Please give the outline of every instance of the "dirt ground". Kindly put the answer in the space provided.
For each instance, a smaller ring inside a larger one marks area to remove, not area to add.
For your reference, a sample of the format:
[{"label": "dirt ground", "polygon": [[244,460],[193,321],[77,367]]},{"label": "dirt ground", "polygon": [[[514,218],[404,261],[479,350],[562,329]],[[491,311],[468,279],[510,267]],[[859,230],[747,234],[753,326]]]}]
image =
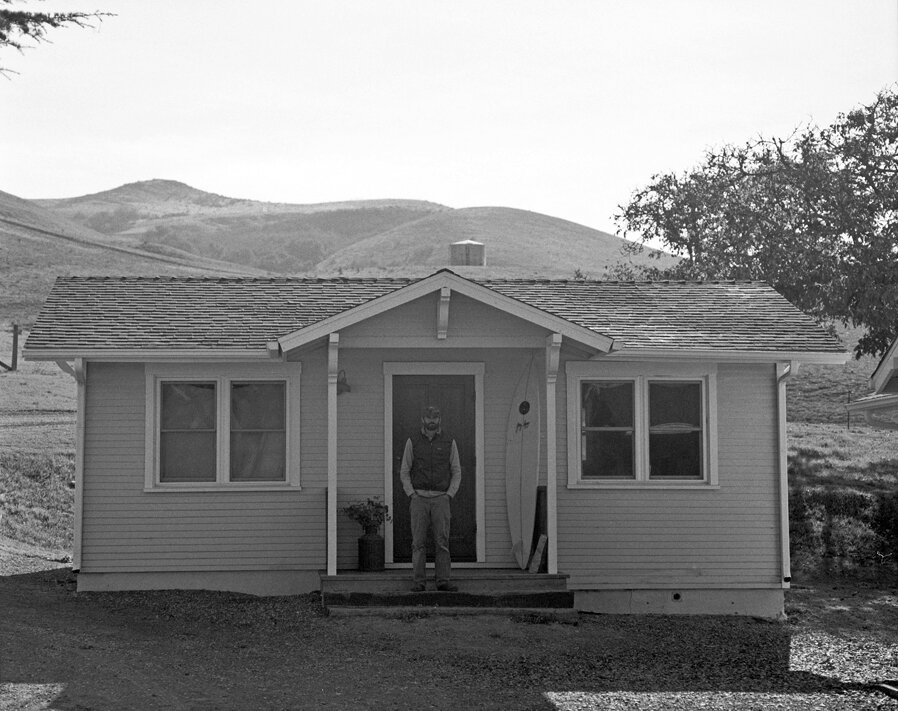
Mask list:
[{"label": "dirt ground", "polygon": [[871,709],[898,709],[898,702],[871,686],[874,682],[898,678],[898,589],[833,583],[801,584],[788,594],[788,623],[746,618],[582,615],[575,625],[537,617],[444,617],[415,612],[396,619],[328,617],[313,596],[266,598],[211,592],[77,593],[63,551],[45,551],[0,538],[0,710],[195,709],[587,709]]}]

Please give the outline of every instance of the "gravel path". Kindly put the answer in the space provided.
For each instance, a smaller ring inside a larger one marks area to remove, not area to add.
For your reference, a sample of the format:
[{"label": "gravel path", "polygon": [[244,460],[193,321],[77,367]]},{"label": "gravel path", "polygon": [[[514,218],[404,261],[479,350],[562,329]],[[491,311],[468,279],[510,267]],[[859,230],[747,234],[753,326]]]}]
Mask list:
[{"label": "gravel path", "polygon": [[818,584],[800,587],[789,594],[789,623],[729,617],[581,616],[577,624],[552,623],[543,618],[405,616],[401,619],[328,618],[313,597],[262,598],[210,592],[74,593],[73,574],[50,553],[0,540],[0,709],[392,709],[714,709],[898,709],[898,701],[870,687],[872,682],[898,678],[898,596],[895,589]]}]

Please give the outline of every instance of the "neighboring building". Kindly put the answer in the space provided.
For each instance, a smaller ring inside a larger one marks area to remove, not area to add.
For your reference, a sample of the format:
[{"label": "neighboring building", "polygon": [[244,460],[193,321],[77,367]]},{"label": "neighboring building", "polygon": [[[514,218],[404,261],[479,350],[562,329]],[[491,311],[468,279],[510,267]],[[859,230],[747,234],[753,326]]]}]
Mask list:
[{"label": "neighboring building", "polygon": [[849,413],[863,415],[867,423],[876,428],[898,430],[898,339],[895,340],[884,355],[871,377],[871,381],[874,391],[869,395],[849,404]]},{"label": "neighboring building", "polygon": [[593,611],[695,612],[777,615],[790,582],[784,384],[799,362],[841,364],[848,358],[839,343],[765,284],[753,282],[674,282],[640,283],[540,280],[468,280],[444,269],[422,279],[58,278],[27,340],[26,359],[55,361],[77,377],[78,389],[74,565],[80,590],[202,588],[281,594],[318,589],[321,575],[356,569],[357,526],[338,511],[351,501],[379,495],[392,505],[396,518],[385,530],[387,567],[408,566],[410,544],[400,516],[407,506],[397,479],[402,444],[419,423],[419,406],[437,400],[460,448],[465,479],[453,507],[453,566],[495,570],[517,567],[511,551],[505,489],[506,427],[515,386],[528,369],[538,368],[542,409],[538,483],[546,487],[547,572],[566,574],[578,608]]}]

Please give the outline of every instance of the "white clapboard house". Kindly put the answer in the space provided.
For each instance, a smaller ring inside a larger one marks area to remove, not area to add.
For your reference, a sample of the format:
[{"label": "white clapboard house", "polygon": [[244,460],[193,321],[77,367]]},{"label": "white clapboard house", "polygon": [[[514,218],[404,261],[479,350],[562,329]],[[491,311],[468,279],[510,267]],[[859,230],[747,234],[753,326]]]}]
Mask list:
[{"label": "white clapboard house", "polygon": [[359,526],[340,511],[348,503],[376,496],[390,503],[395,517],[385,528],[387,571],[411,567],[405,498],[397,479],[404,438],[419,425],[420,404],[435,401],[460,448],[464,481],[453,505],[453,569],[464,590],[465,574],[525,574],[512,552],[507,493],[507,434],[513,395],[525,371],[538,372],[539,448],[532,464],[542,491],[535,525],[546,537],[544,575],[561,576],[578,610],[779,615],[790,579],[787,494],[785,390],[799,363],[838,364],[848,357],[839,343],[765,284],[754,282],[606,282],[575,280],[476,280],[444,269],[420,279],[195,278],[59,277],[26,341],[25,358],[57,362],[77,379],[78,400],[74,558],[79,590],[206,588],[269,594],[303,593],[357,571]]}]

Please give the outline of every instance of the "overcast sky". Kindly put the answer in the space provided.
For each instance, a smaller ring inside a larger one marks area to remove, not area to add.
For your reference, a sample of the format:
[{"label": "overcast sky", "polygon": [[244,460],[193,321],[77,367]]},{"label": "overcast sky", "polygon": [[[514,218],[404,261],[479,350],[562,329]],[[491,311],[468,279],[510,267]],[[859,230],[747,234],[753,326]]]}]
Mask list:
[{"label": "overcast sky", "polygon": [[455,207],[498,205],[533,210],[612,232],[614,210],[656,172],[684,170],[699,162],[705,149],[728,142],[741,143],[759,134],[784,136],[809,120],[824,125],[898,81],[898,0],[775,0],[544,1],[250,0],[54,0],[26,5],[31,9],[72,8],[116,12],[93,29],[53,30],[50,43],[24,53],[0,52],[0,64],[20,73],[0,81],[0,189],[27,198],[76,196],[150,178],[169,178],[226,196],[299,203],[376,198],[422,198]]}]

